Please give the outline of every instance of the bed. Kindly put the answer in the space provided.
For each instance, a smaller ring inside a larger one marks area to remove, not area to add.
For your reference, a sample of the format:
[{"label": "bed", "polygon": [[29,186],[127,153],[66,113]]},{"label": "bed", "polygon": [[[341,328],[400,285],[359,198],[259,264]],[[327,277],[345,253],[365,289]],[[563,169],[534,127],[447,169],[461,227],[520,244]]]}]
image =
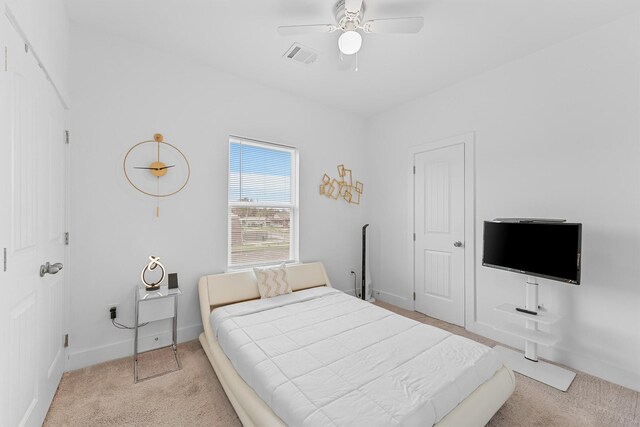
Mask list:
[{"label": "bed", "polygon": [[224,390],[244,426],[327,425],[392,425],[481,426],[486,424],[514,391],[515,376],[488,347],[398,315],[333,289],[321,262],[287,266],[287,278],[294,292],[288,295],[261,300],[254,273],[249,271],[202,276],[199,282],[199,295],[204,331],[200,336],[200,341]]}]

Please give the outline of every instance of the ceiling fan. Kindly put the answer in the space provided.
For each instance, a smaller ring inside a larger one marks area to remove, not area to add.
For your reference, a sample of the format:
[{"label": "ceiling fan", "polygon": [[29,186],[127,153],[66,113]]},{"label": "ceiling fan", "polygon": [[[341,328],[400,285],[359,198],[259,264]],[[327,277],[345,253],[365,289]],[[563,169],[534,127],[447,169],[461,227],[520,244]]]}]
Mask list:
[{"label": "ceiling fan", "polygon": [[356,53],[360,50],[362,43],[362,36],[357,30],[361,30],[365,33],[418,33],[424,25],[424,17],[411,17],[371,20],[364,22],[363,18],[365,10],[363,0],[339,0],[335,7],[335,16],[337,24],[320,24],[304,25],[282,26],[278,27],[278,34],[283,35],[292,35],[316,33],[332,33],[339,30],[343,31],[338,40],[338,46],[341,53],[345,55],[351,55]]}]

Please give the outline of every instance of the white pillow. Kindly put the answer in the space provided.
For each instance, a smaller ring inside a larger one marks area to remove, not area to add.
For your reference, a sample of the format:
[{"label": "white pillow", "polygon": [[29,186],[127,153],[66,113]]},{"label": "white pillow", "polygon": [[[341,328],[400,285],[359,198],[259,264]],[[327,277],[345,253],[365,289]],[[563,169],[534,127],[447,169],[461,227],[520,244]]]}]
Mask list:
[{"label": "white pillow", "polygon": [[292,293],[292,289],[286,278],[285,262],[280,265],[281,266],[269,268],[253,268],[256,277],[261,298],[269,298],[281,295]]}]

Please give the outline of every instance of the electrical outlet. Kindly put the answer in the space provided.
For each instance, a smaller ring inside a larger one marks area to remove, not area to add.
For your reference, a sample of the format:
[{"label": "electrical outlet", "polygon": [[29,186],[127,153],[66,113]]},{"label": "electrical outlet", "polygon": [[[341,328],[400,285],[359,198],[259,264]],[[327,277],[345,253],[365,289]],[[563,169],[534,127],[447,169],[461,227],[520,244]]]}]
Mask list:
[{"label": "electrical outlet", "polygon": [[[111,320],[117,318],[117,316],[118,304],[109,304],[107,307],[107,309],[110,321]],[[112,308],[114,311],[113,316],[112,313]]]}]

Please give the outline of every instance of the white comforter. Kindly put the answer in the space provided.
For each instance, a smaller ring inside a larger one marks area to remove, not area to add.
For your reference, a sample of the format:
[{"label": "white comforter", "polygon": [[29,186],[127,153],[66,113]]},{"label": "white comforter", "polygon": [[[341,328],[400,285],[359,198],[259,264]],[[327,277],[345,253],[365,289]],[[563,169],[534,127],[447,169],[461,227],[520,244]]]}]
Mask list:
[{"label": "white comforter", "polygon": [[273,298],[246,302],[220,308],[213,311],[210,320],[219,344],[239,374],[288,426],[431,426],[442,418],[501,367],[501,362],[490,348],[470,340],[401,316],[333,289],[322,287]]}]

